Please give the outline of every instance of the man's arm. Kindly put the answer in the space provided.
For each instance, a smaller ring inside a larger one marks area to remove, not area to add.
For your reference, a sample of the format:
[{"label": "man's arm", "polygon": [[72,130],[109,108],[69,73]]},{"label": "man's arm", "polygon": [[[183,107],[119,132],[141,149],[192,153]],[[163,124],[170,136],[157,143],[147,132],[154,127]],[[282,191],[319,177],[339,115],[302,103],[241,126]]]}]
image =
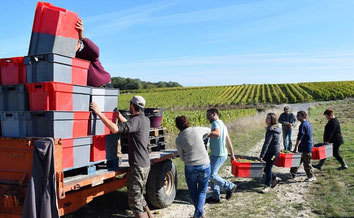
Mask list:
[{"label": "man's arm", "polygon": [[285,122],[283,112],[279,117],[278,122],[282,124]]},{"label": "man's arm", "polygon": [[106,127],[110,129],[110,131],[114,134],[119,132],[118,126],[110,120],[103,114],[101,112],[98,107],[96,103],[92,102],[90,105],[90,107],[99,117]]},{"label": "man's arm", "polygon": [[297,139],[293,152],[295,153],[298,152],[298,147],[301,142],[301,141]]},{"label": "man's arm", "polygon": [[212,131],[211,132],[209,135],[209,137],[218,138],[220,135],[220,129],[218,128],[216,128]]},{"label": "man's arm", "polygon": [[117,117],[119,122],[127,122],[126,118],[118,111],[118,117]]},{"label": "man's arm", "polygon": [[228,133],[226,136],[228,148],[229,151],[231,156],[230,155],[230,159],[231,161],[235,160],[234,152],[231,139],[230,138]]}]

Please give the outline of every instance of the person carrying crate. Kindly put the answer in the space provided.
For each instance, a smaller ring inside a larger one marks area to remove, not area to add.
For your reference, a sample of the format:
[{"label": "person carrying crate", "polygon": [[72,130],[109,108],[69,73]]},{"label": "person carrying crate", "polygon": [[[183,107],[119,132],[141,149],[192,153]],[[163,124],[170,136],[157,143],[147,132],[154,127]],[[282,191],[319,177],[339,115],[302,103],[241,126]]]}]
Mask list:
[{"label": "person carrying crate", "polygon": [[[297,118],[301,123],[299,127],[298,135],[295,147],[293,151],[294,153],[299,152],[303,153],[301,155],[300,166],[302,162],[304,165],[304,167],[307,177],[304,182],[307,182],[316,181],[316,177],[315,179],[312,169],[311,160],[311,154],[313,147],[312,132],[312,128],[311,124],[307,120],[307,113],[304,111],[299,111],[297,114]],[[291,167],[290,171],[292,178],[295,178],[299,167]]]},{"label": "person carrying crate", "polygon": [[211,196],[207,198],[207,202],[214,203],[220,202],[220,189],[224,189],[226,192],[226,200],[230,199],[236,189],[236,185],[231,182],[220,177],[218,174],[219,168],[223,165],[227,158],[226,142],[227,142],[229,151],[231,155],[230,158],[231,160],[235,160],[234,153],[231,140],[229,136],[227,128],[223,122],[223,121],[219,119],[219,113],[217,109],[214,108],[207,110],[207,118],[210,122],[212,124],[211,128],[210,139],[210,148],[211,152],[210,157],[211,173],[210,180],[210,184],[212,191]]}]

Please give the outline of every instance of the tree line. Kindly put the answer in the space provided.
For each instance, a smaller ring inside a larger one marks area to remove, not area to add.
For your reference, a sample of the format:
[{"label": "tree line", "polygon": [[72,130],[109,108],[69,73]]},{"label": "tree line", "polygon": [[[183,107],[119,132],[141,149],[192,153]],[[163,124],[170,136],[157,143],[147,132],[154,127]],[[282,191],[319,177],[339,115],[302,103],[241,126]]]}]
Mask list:
[{"label": "tree line", "polygon": [[170,81],[169,82],[165,82],[161,81],[154,83],[153,82],[141,81],[140,79],[136,79],[120,77],[112,77],[111,80],[114,87],[114,88],[118,88],[121,90],[127,90],[146,89],[159,88],[178,87],[183,87],[179,83]]}]

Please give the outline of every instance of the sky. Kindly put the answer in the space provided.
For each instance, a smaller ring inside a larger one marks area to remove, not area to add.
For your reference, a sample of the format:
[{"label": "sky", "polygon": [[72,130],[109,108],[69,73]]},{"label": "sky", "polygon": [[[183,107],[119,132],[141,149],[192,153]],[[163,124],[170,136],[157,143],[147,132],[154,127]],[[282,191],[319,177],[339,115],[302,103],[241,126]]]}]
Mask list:
[{"label": "sky", "polygon": [[[75,12],[84,20],[84,35],[96,43],[100,49],[100,59],[105,69],[113,76],[135,78],[150,82],[167,81],[177,82],[184,86],[207,86],[272,83],[290,83],[320,81],[331,81],[354,80],[354,1],[344,0],[295,0],[163,0],[100,0],[53,0],[48,2]],[[1,1],[0,26],[0,58],[23,56],[27,55],[37,1],[29,0]]]}]

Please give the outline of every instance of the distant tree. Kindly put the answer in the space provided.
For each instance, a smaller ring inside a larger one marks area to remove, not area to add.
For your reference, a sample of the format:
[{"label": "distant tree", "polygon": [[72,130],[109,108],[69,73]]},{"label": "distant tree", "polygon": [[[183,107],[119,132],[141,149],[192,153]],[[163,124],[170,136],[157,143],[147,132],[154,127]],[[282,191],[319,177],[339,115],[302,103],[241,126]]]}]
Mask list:
[{"label": "distant tree", "polygon": [[122,90],[149,89],[156,88],[175,87],[182,87],[179,83],[170,81],[168,82],[158,81],[160,82],[154,83],[143,81],[139,80],[141,79],[137,79],[118,77],[112,77],[111,80],[114,87]]}]

